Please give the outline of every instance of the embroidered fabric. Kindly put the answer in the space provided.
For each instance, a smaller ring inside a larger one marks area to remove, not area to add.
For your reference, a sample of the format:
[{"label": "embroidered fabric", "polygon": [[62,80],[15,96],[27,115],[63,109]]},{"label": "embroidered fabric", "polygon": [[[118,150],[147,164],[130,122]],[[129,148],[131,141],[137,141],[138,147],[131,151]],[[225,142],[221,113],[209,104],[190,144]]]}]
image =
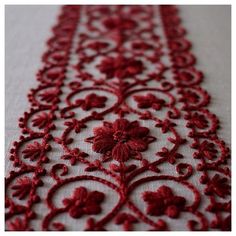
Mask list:
[{"label": "embroidered fabric", "polygon": [[[227,161],[231,153],[223,141],[218,138],[217,131],[219,124],[218,118],[206,108],[210,101],[210,95],[200,87],[204,74],[195,68],[195,58],[191,51],[191,44],[186,38],[186,31],[183,27],[176,6],[63,6],[57,25],[53,27],[53,36],[47,41],[48,49],[43,56],[44,67],[37,73],[38,87],[31,90],[28,96],[31,107],[19,120],[19,126],[22,130],[22,135],[14,143],[10,153],[10,159],[14,164],[14,170],[10,171],[6,179],[6,230],[35,230],[33,222],[37,222],[40,230],[197,230],[231,230],[230,171]],[[70,221],[77,221],[79,228],[71,229]],[[39,206],[45,210],[44,215],[38,214],[37,210]]]}]

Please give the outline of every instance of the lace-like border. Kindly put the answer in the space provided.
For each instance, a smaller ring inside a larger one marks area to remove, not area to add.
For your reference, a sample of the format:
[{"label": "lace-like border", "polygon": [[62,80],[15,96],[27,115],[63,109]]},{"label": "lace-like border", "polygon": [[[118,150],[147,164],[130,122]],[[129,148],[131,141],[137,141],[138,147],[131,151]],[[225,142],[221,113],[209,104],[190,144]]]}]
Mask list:
[{"label": "lace-like border", "polygon": [[[186,222],[189,230],[206,230],[210,229],[231,230],[231,202],[226,199],[230,194],[230,171],[227,164],[230,152],[223,141],[218,138],[217,131],[219,124],[217,117],[205,108],[209,103],[210,95],[198,85],[203,81],[203,74],[194,67],[196,59],[190,52],[191,44],[185,37],[186,31],[182,26],[176,6],[159,6],[167,46],[160,44],[160,36],[154,32],[155,7],[128,7],[129,14],[135,18],[128,18],[123,6],[89,8],[85,6],[64,6],[53,31],[53,35],[48,41],[48,50],[43,56],[44,67],[37,73],[38,87],[31,90],[28,96],[32,108],[18,121],[22,132],[19,141],[15,141],[10,152],[10,159],[17,170],[10,171],[6,181],[6,218],[8,230],[31,230],[30,221],[38,217],[32,206],[42,201],[38,192],[43,185],[42,176],[51,176],[56,182],[49,190],[46,199],[49,212],[42,221],[42,230],[66,230],[66,226],[60,222],[51,222],[56,215],[67,212],[74,219],[89,215],[85,230],[105,230],[105,226],[113,219],[117,225],[122,225],[124,230],[134,230],[137,223],[142,222],[150,226],[150,230],[168,230],[168,224],[161,216],[178,219],[184,211],[190,213],[196,218]],[[99,182],[114,191],[121,197],[115,207],[99,221],[91,216],[98,215],[103,211],[102,206],[106,199],[106,194],[81,186],[75,189],[70,198],[63,199],[63,207],[56,207],[52,201],[54,193],[66,184],[84,180]],[[194,166],[184,161],[184,157],[179,151],[179,147],[186,144],[186,140],[179,134],[175,120],[179,119],[182,114],[190,131],[188,135],[192,140],[191,148],[195,149],[193,157],[199,161],[196,169],[201,175],[199,180],[210,203],[205,210],[216,216],[209,222],[199,207],[201,203],[201,192],[188,180],[193,176]],[[69,83],[66,83],[71,50],[82,8],[89,19],[86,26],[91,32],[110,37],[117,46],[113,48],[109,43],[100,39],[92,40],[91,36],[81,33],[77,52],[80,60],[75,67],[79,77]],[[187,204],[185,197],[177,195],[168,185],[162,185],[154,192],[145,190],[140,197],[146,204],[146,213],[142,212],[129,197],[134,189],[145,183],[159,180],[172,181],[180,184],[190,190],[195,198],[191,205]],[[152,162],[145,157],[144,153],[157,139],[147,127],[141,126],[140,122],[123,118],[130,113],[136,114],[140,120],[149,120],[155,122],[155,127],[165,134],[169,134],[168,141],[174,145],[171,149],[164,147],[156,153],[158,158]],[[101,125],[93,130],[94,136],[85,138],[92,148],[100,157],[94,160],[90,159],[90,155],[79,148],[71,148],[70,144],[75,141],[70,136],[72,132],[79,133],[88,126],[88,122],[94,120],[101,121]],[[65,153],[58,162],[49,170],[44,166],[51,161],[47,154],[51,151],[50,141],[61,145]],[[96,79],[83,68],[98,56],[105,57],[96,67],[105,76],[101,79]],[[81,163],[86,165],[84,175],[68,177],[69,169],[68,160],[71,166]],[[58,118],[58,111],[65,122],[65,129],[61,137],[56,137],[51,134],[56,128],[55,122]],[[118,99],[113,106],[102,111],[95,111],[93,109],[105,108],[109,97],[96,94],[98,90],[115,95]],[[177,175],[163,175],[159,167],[162,163],[167,163],[175,168]],[[59,107],[62,91],[66,85],[71,91],[66,99],[67,106],[62,109]],[[90,114],[82,119],[75,118],[77,108],[87,111],[92,110]],[[134,57],[124,56],[124,43],[133,40],[130,52]],[[144,60],[156,66],[155,70],[146,75],[145,80],[139,77],[148,70]],[[84,98],[73,101],[73,96],[83,91],[92,92]],[[168,109],[165,118],[156,117],[152,111],[158,111]],[[168,50],[168,55],[171,61],[170,65],[163,63],[161,57],[167,54],[162,50]],[[129,106],[125,100],[131,96],[137,104],[137,109]],[[119,118],[111,122],[103,118],[110,113],[116,114]],[[149,171],[154,174],[131,182],[142,173]],[[109,180],[93,175],[97,170],[109,176]],[[105,33],[94,25],[94,21],[103,24],[106,29]],[[174,83],[165,79],[167,72],[173,73]],[[136,19],[145,21],[148,25],[143,28],[137,25]],[[148,87],[148,83],[155,81],[159,85],[154,88]],[[170,101],[166,101],[163,97],[155,95],[156,92],[166,95]],[[94,84],[89,87],[83,87],[84,80]],[[88,48],[95,53],[91,57],[85,53]],[[125,204],[132,213],[121,211]],[[144,36],[148,31],[150,39],[146,41]],[[108,56],[113,50],[119,56]],[[144,53],[149,50],[153,52],[149,56]],[[175,89],[178,93],[177,97],[172,93]],[[136,95],[140,92],[148,92],[144,95]],[[178,108],[178,104],[183,104],[183,108]],[[157,41],[156,45],[148,41]],[[136,165],[130,161],[135,160]],[[19,203],[22,199],[25,203]]]}]

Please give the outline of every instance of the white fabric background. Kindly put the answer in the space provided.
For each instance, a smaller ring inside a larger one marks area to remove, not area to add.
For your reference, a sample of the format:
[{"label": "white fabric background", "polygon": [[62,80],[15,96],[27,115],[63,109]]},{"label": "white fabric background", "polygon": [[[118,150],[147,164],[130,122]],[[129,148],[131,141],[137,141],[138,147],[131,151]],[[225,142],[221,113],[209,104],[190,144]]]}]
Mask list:
[{"label": "white fabric background", "polygon": [[[26,95],[31,87],[36,87],[37,83],[35,75],[41,64],[40,60],[42,54],[45,50],[45,41],[50,35],[50,28],[55,23],[59,8],[59,6],[6,6],[6,77],[5,81],[6,95],[6,139],[5,143],[6,149],[6,171],[11,168],[11,164],[8,160],[8,156],[9,150],[13,141],[18,139],[20,132],[18,125],[18,118],[29,108],[29,104]],[[230,51],[231,37],[230,33],[231,25],[230,26],[231,15],[230,6],[180,6],[180,15],[183,20],[183,24],[188,31],[188,37],[193,44],[193,52],[196,56],[198,60],[197,68],[205,73],[205,79],[201,86],[208,91],[212,98],[209,109],[219,117],[222,127],[219,131],[219,137],[226,141],[230,146],[230,115],[230,110],[231,106],[230,95],[231,88],[230,75],[231,70]]]}]

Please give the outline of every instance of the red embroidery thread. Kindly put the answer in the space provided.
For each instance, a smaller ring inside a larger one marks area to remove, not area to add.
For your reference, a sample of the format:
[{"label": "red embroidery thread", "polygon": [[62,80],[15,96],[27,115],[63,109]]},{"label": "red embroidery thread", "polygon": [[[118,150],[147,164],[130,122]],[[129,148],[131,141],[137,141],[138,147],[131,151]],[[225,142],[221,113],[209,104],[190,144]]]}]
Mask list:
[{"label": "red embroidery thread", "polygon": [[[7,230],[33,230],[32,220],[39,216],[32,207],[46,199],[48,211],[43,215],[41,230],[68,230],[69,226],[54,219],[61,214],[69,214],[70,217],[78,219],[86,217],[85,230],[106,230],[106,226],[113,223],[125,230],[135,230],[137,224],[147,225],[147,230],[170,230],[170,225],[164,216],[173,219],[181,219],[182,214],[188,213],[192,217],[183,224],[190,230],[231,230],[230,208],[232,203],[228,200],[230,193],[230,171],[227,164],[230,152],[223,141],[218,138],[217,133],[219,122],[216,116],[206,109],[210,99],[208,93],[200,87],[204,75],[194,67],[196,60],[190,51],[191,43],[185,38],[186,30],[182,27],[176,6],[64,6],[53,31],[53,35],[47,42],[49,48],[43,56],[44,67],[37,73],[38,87],[31,90],[28,96],[32,108],[18,121],[22,132],[19,141],[15,141],[10,152],[10,159],[15,167],[6,178],[6,219]],[[111,211],[105,214],[103,209],[108,197],[105,193],[83,186],[83,181],[90,181],[104,185],[120,197]],[[95,159],[75,142],[72,133],[79,134],[86,129],[90,129],[92,120],[100,123],[93,128],[93,136],[84,138],[89,147],[96,155]],[[57,207],[53,201],[55,194],[59,189],[67,187],[71,183],[76,183],[77,187],[63,200],[61,207]],[[144,213],[131,197],[141,185],[144,189],[150,181],[156,186],[154,191],[144,190],[138,197],[146,207]],[[52,150],[52,143],[60,145],[64,152],[50,170],[47,164],[51,162],[49,155]],[[73,44],[77,37],[79,41],[75,52],[79,62],[73,66],[77,78],[69,79],[67,72],[71,69],[70,64]],[[167,135],[168,144],[156,150],[151,158],[144,153]],[[51,178],[55,181],[49,189],[44,200],[40,195],[40,189],[44,184],[44,176]],[[194,151],[192,159],[196,165],[188,163],[185,155],[181,153],[181,147],[186,145]],[[170,183],[178,184],[193,194],[194,199],[190,201],[184,192],[177,193]],[[183,137],[178,128],[180,118],[184,118],[188,131],[188,137]],[[70,176],[70,168],[85,166],[83,175]],[[57,120],[64,121],[63,131],[60,137],[54,134]],[[65,99],[66,107],[60,107],[64,88],[70,89]],[[193,184],[191,180],[195,170],[202,174],[198,182]],[[162,167],[163,163],[173,169],[173,173],[166,174]],[[204,209],[200,208],[202,198],[208,199],[209,205]],[[92,64],[97,74],[93,74],[87,66]],[[153,124],[150,128],[142,124],[146,120]],[[116,96],[116,101],[110,106],[111,96]],[[160,15],[158,26],[155,20],[158,11]],[[84,23],[81,18],[81,14],[85,14],[87,19]],[[205,210],[212,216],[210,220],[205,215]],[[164,35],[156,31],[158,28],[163,29]],[[113,114],[117,118],[108,118],[107,114]],[[161,135],[156,137],[154,130],[158,130]],[[133,99],[133,107],[129,104],[128,99]],[[77,118],[78,114],[85,114],[84,118]],[[76,31],[83,26],[87,31]],[[162,61],[165,56],[169,58],[169,62]],[[137,120],[128,116],[135,115]],[[77,99],[75,95],[84,95]],[[102,173],[101,177],[93,173]]]}]

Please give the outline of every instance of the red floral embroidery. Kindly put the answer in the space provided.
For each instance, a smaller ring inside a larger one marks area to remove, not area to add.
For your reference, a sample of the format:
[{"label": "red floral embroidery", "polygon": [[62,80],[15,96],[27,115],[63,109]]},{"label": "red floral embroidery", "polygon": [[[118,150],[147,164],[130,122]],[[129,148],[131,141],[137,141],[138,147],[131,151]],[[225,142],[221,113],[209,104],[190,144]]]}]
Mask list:
[{"label": "red floral embroidery", "polygon": [[200,129],[203,129],[208,127],[208,121],[205,117],[205,116],[196,112],[192,114],[190,118],[189,116],[189,120],[190,122],[188,123],[188,127],[190,127],[194,126]]},{"label": "red floral embroidery", "polygon": [[185,102],[196,103],[198,102],[200,98],[198,94],[190,90],[185,90],[184,92],[183,90],[182,98],[179,100]]},{"label": "red floral embroidery", "polygon": [[109,45],[109,43],[105,42],[100,42],[96,41],[96,42],[91,43],[86,46],[96,51],[99,51],[104,49],[108,47]]},{"label": "red floral embroidery", "polygon": [[150,142],[150,137],[153,139],[151,141],[154,141],[154,138],[148,135],[149,133],[149,129],[145,127],[141,127],[137,121],[131,122],[125,119],[117,119],[114,123],[110,123],[106,122],[103,127],[99,127],[94,129],[94,137],[92,137],[93,149],[96,152],[105,154],[110,151],[113,158],[118,161],[127,161],[134,153],[138,152],[142,152],[147,149]]},{"label": "red floral embroidery", "polygon": [[79,218],[84,215],[91,215],[98,214],[102,211],[100,205],[103,201],[105,196],[103,193],[96,191],[88,192],[86,188],[83,187],[75,188],[72,198],[65,198],[62,203],[66,206],[71,217],[75,218]]},{"label": "red floral embroidery", "polygon": [[35,126],[39,128],[39,129],[46,128],[49,123],[50,125],[50,123],[52,119],[52,115],[45,112],[43,112],[39,114],[31,121],[33,122],[33,126]]},{"label": "red floral embroidery", "polygon": [[[230,171],[228,161],[230,151],[226,144],[216,135],[219,124],[218,118],[207,109],[210,99],[209,94],[199,86],[203,79],[203,73],[195,68],[195,58],[191,51],[191,44],[186,38],[186,31],[182,26],[177,7],[171,6],[74,6],[63,6],[57,24],[52,28],[53,35],[47,42],[48,47],[42,58],[43,66],[36,75],[39,85],[31,90],[28,96],[31,108],[18,120],[22,133],[17,141],[13,142],[9,157],[13,164],[14,169],[10,169],[6,177],[5,214],[7,230],[71,230],[70,220],[76,219],[76,230],[88,230],[95,231],[113,229],[112,226],[125,230],[197,230],[231,230]],[[100,191],[89,190],[84,187],[76,187],[72,194],[68,193],[68,186],[72,183],[76,186],[86,183],[86,186],[102,186]],[[137,188],[144,189],[151,181],[158,191],[147,191],[137,196]],[[56,201],[58,190],[71,196],[64,199],[60,204]],[[175,194],[175,187],[166,187],[169,183],[181,189],[181,197]],[[36,212],[38,202],[48,209],[44,212]],[[59,216],[69,215],[68,221],[59,222]],[[140,206],[140,197],[145,201],[146,213]],[[93,137],[85,136],[93,131]],[[92,145],[84,145],[84,139]],[[41,190],[44,180],[46,183],[42,192]],[[175,218],[172,224],[168,218]]]},{"label": "red floral embroidery", "polygon": [[128,30],[133,29],[137,25],[135,21],[131,19],[127,18],[114,17],[112,18],[107,18],[103,23],[106,28],[110,30],[121,28],[119,29],[123,30]]},{"label": "red floral embroidery", "polygon": [[210,160],[212,160],[216,158],[216,155],[218,152],[214,143],[211,143],[205,140],[206,141],[204,141],[200,144],[198,148],[199,150],[199,152],[198,153],[194,153],[194,157],[196,158],[200,158],[202,157],[206,158]]},{"label": "red floral embroidery", "polygon": [[18,197],[20,200],[26,198],[29,194],[31,190],[33,184],[30,178],[28,177],[25,177],[21,178],[17,180],[17,184],[12,186],[12,189],[16,191],[13,194],[14,197]]},{"label": "red floral embroidery", "polygon": [[162,157],[166,157],[168,161],[170,164],[174,164],[176,161],[176,159],[183,158],[183,155],[178,153],[174,153],[174,154],[170,152],[167,148],[164,147],[160,152],[157,152],[157,156],[158,155]]},{"label": "red floral embroidery", "polygon": [[179,216],[180,212],[184,210],[185,205],[186,201],[185,198],[179,196],[175,196],[170,188],[166,186],[162,186],[155,192],[144,192],[143,197],[144,201],[148,203],[147,212],[148,214],[156,216],[164,215],[164,214],[172,218],[176,218]]},{"label": "red floral embroidery", "polygon": [[231,231],[231,216],[229,215],[223,219],[219,220],[213,221],[211,225],[213,228],[217,228],[223,231]]},{"label": "red floral embroidery", "polygon": [[43,145],[35,141],[35,142],[31,143],[33,144],[28,144],[24,150],[21,152],[24,154],[24,158],[26,159],[28,158],[32,161],[34,161],[41,158],[42,157],[44,157],[45,153],[45,151],[49,151],[51,148],[51,146],[47,144],[48,145]]},{"label": "red floral embroidery", "polygon": [[68,121],[64,123],[65,125],[70,127],[74,129],[76,133],[79,133],[80,132],[82,128],[86,128],[87,126],[82,122],[75,119],[70,120],[72,121]]},{"label": "red floral embroidery", "polygon": [[105,107],[105,103],[107,99],[105,96],[99,96],[93,93],[88,95],[87,95],[85,99],[77,99],[76,102],[77,105],[81,106],[83,110],[90,110],[92,108],[101,108]]},{"label": "red floral embroidery", "polygon": [[149,50],[154,48],[153,45],[146,43],[142,41],[138,42],[133,42],[132,44],[132,48],[135,50]]},{"label": "red floral embroidery", "polygon": [[167,119],[163,120],[165,121],[161,121],[155,125],[157,126],[155,127],[161,127],[162,132],[165,133],[171,130],[171,126],[172,127],[176,126],[176,124]]},{"label": "red floral embroidery", "polygon": [[58,99],[59,91],[55,89],[50,89],[52,90],[48,90],[41,93],[38,95],[41,97],[42,101],[46,101],[48,103],[52,103],[58,101]]},{"label": "red floral embroidery", "polygon": [[28,221],[23,220],[20,218],[16,218],[16,219],[8,223],[8,230],[15,231],[28,231],[33,230],[29,228],[27,222]]},{"label": "red floral embroidery", "polygon": [[133,215],[125,213],[119,213],[121,214],[117,215],[116,220],[116,224],[122,224],[124,229],[124,230],[128,231],[133,230],[133,224],[138,223],[138,221]]},{"label": "red floral embroidery", "polygon": [[115,77],[122,78],[132,77],[140,73],[144,70],[144,66],[141,60],[136,60],[131,58],[121,57],[113,58],[115,57],[109,57],[107,58],[102,60],[101,64],[99,65],[98,66],[98,67],[102,73],[105,73],[108,79],[111,78]]},{"label": "red floral embroidery", "polygon": [[205,193],[208,194],[215,194],[222,198],[226,197],[225,196],[230,194],[230,186],[227,184],[228,180],[227,178],[223,177],[223,178],[218,174],[216,174],[208,183],[207,188],[206,186]]},{"label": "red floral embroidery", "polygon": [[152,108],[156,110],[158,110],[162,109],[163,106],[165,106],[165,100],[158,98],[152,94],[151,95],[150,93],[145,96],[134,96],[135,101],[138,103],[138,107],[141,108]]}]

